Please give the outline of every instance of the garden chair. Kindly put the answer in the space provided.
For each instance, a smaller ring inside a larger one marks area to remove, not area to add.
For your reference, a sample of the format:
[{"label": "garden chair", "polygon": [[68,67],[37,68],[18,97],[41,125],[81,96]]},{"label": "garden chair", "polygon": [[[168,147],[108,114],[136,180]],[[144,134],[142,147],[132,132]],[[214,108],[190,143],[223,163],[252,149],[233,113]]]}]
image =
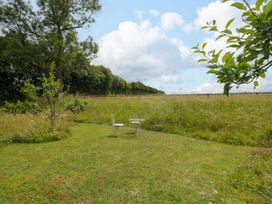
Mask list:
[{"label": "garden chair", "polygon": [[123,127],[125,125],[122,123],[117,123],[115,122],[115,118],[113,114],[111,116],[111,124],[113,128],[113,135],[116,136],[120,127]]}]

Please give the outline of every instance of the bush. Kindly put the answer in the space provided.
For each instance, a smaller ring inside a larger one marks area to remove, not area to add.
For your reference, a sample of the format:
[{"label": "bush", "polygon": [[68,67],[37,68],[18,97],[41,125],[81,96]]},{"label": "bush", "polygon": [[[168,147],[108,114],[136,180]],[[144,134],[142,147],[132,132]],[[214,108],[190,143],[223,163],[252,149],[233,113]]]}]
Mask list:
[{"label": "bush", "polygon": [[84,111],[87,104],[87,101],[85,100],[80,99],[76,98],[73,103],[69,104],[66,109],[74,113],[78,113]]},{"label": "bush", "polygon": [[23,102],[19,101],[15,103],[13,103],[5,102],[4,107],[4,111],[8,113],[28,113],[37,113],[41,111],[41,109],[37,102],[31,102],[27,101]]},{"label": "bush", "polygon": [[39,143],[55,141],[61,140],[67,138],[70,134],[68,130],[62,130],[64,131],[46,132],[38,132],[32,133],[34,132],[30,132],[23,134],[17,134],[12,137],[10,141],[10,142],[19,143]]}]

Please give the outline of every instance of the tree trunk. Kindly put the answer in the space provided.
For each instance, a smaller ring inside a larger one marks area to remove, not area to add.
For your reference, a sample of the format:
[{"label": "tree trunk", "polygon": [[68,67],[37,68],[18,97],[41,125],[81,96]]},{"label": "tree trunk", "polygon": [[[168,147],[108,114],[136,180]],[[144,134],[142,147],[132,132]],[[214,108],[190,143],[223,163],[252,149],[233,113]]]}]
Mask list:
[{"label": "tree trunk", "polygon": [[53,132],[55,127],[55,123],[54,125],[55,121],[55,107],[53,102],[50,102],[50,132]]}]

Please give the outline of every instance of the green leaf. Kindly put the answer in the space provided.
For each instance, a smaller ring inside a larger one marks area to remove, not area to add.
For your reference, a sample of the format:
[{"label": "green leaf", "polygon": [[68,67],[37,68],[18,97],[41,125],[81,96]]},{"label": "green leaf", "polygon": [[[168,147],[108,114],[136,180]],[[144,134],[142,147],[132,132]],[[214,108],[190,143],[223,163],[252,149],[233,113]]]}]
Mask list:
[{"label": "green leaf", "polygon": [[263,72],[259,74],[260,77],[265,78],[266,76],[267,75]]},{"label": "green leaf", "polygon": [[206,49],[205,48],[207,44],[207,42],[204,42],[202,45],[202,49]]},{"label": "green leaf", "polygon": [[236,18],[233,18],[229,20],[226,25],[225,29],[227,30],[228,28],[232,23],[235,19]]},{"label": "green leaf", "polygon": [[236,44],[231,44],[226,47],[228,48],[239,48],[240,46]]},{"label": "green leaf", "polygon": [[230,30],[224,30],[223,32],[227,34],[232,35],[232,31]]},{"label": "green leaf", "polygon": [[208,31],[218,31],[217,27],[215,26],[214,26]]},{"label": "green leaf", "polygon": [[264,10],[264,14],[265,13],[267,17],[269,13],[272,12],[272,1],[271,1],[265,6]]},{"label": "green leaf", "polygon": [[234,3],[230,6],[232,6],[238,9],[243,10],[247,10],[247,8],[244,4],[237,2]]},{"label": "green leaf", "polygon": [[216,20],[213,20],[212,23],[214,25],[216,25]]},{"label": "green leaf", "polygon": [[202,51],[198,50],[196,50],[192,53],[202,53]]},{"label": "green leaf", "polygon": [[222,34],[220,35],[215,39],[218,40],[225,36],[225,35]]},{"label": "green leaf", "polygon": [[254,90],[257,86],[258,87],[259,84],[258,81],[254,81]]},{"label": "green leaf", "polygon": [[206,62],[208,60],[206,59],[199,59],[198,62]]},{"label": "green leaf", "polygon": [[207,29],[209,27],[207,26],[203,26],[201,27],[202,31],[203,29]]},{"label": "green leaf", "polygon": [[209,65],[206,67],[213,69],[219,67],[216,65]]},{"label": "green leaf", "polygon": [[229,52],[228,52],[223,56],[222,60],[223,62],[227,62],[231,57],[232,59],[233,53]]},{"label": "green leaf", "polygon": [[257,0],[256,3],[256,8],[259,9],[264,2],[265,1],[267,0]]},{"label": "green leaf", "polygon": [[223,0],[222,2],[224,3],[230,1],[228,0]]}]

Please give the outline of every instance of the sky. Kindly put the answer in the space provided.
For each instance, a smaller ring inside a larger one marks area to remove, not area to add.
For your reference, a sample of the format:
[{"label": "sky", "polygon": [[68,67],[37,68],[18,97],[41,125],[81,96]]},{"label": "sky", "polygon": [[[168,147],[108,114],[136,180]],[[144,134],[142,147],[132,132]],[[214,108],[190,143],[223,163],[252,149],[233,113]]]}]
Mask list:
[{"label": "sky", "polygon": [[[204,41],[208,42],[207,49],[218,49],[223,48],[227,44],[222,40],[215,42],[216,35],[199,30],[207,21],[216,20],[219,27],[225,26],[226,22],[230,19],[236,17],[231,29],[236,30],[234,29],[243,24],[240,19],[241,14],[240,11],[230,6],[230,3],[224,3],[218,0],[113,0],[100,0],[103,9],[95,15],[96,22],[88,28],[78,30],[79,38],[83,41],[88,35],[92,36],[99,45],[99,50],[97,58],[91,62],[97,65],[103,65],[111,69],[112,73],[117,75],[128,81],[140,81],[148,85],[164,91],[169,94],[196,93],[222,93],[223,85],[218,84],[215,76],[207,73],[208,69],[204,66],[206,64],[196,63],[200,56],[192,53],[191,47]],[[253,85],[242,86],[231,92],[271,91],[272,86],[272,72],[270,71],[267,75],[266,79],[260,79],[258,88],[253,90]]]}]

